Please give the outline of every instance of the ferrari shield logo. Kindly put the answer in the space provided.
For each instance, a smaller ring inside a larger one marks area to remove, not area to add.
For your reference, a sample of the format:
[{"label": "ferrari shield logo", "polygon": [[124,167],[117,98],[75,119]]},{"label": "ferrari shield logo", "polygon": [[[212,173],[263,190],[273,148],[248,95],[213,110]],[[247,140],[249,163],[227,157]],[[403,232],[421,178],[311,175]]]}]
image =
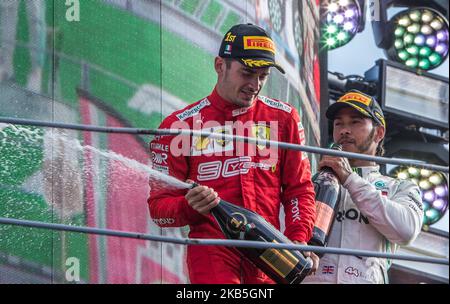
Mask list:
[{"label": "ferrari shield logo", "polygon": [[[257,139],[266,140],[270,140],[270,127],[264,124],[254,124],[256,125],[252,126],[252,136],[256,138]],[[264,144],[258,144],[257,147],[260,150],[262,150],[266,148],[266,145]]]},{"label": "ferrari shield logo", "polygon": [[[213,138],[206,136],[193,136],[192,139],[191,155],[194,156],[204,155],[207,154],[220,153],[228,151],[232,151],[234,148],[233,141],[226,139],[220,139]],[[221,134],[232,135],[232,131],[231,126],[218,126],[213,128],[205,129],[201,129],[204,131]]]},{"label": "ferrari shield logo", "polygon": [[201,151],[207,149],[210,143],[210,139],[207,137],[195,137],[194,140],[194,146],[196,151]]},{"label": "ferrari shield logo", "polygon": [[[230,140],[220,139],[215,139],[216,143],[220,146],[222,147],[226,147],[230,142]],[[230,131],[231,130],[223,129],[218,129],[214,132],[217,133],[231,135],[232,135]]]}]

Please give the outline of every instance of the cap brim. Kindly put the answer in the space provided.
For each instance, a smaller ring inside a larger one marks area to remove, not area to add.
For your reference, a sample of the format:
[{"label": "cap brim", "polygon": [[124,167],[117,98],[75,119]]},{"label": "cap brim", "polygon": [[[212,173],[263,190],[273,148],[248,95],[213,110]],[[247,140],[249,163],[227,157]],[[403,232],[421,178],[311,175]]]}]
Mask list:
[{"label": "cap brim", "polygon": [[240,58],[239,61],[240,62],[245,66],[249,67],[250,68],[257,68],[274,67],[278,69],[282,74],[286,74],[283,68],[275,62],[274,62],[265,58]]},{"label": "cap brim", "polygon": [[274,63],[273,66],[274,67],[278,69],[282,74],[285,74],[285,70],[279,65],[276,63]]},{"label": "cap brim", "polygon": [[366,117],[373,118],[372,115],[365,110],[354,104],[350,102],[344,101],[340,101],[342,102],[337,102],[328,107],[328,108],[325,114],[328,119],[332,120],[334,119],[337,112],[341,109],[350,106],[355,109]]}]

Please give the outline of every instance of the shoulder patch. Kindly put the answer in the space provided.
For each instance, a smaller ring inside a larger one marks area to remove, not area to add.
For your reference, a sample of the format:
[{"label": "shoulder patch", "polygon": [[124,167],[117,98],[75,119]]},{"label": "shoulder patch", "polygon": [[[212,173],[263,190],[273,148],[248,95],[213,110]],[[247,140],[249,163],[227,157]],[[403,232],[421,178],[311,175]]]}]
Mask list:
[{"label": "shoulder patch", "polygon": [[210,104],[209,100],[206,98],[205,98],[196,105],[188,109],[181,113],[176,115],[176,117],[180,120],[186,120],[186,119],[194,116],[200,112],[201,110],[207,106],[211,105]]},{"label": "shoulder patch", "polygon": [[282,110],[288,113],[291,113],[292,111],[292,107],[284,103],[268,98],[264,96],[259,96],[259,99],[265,104],[270,107]]}]

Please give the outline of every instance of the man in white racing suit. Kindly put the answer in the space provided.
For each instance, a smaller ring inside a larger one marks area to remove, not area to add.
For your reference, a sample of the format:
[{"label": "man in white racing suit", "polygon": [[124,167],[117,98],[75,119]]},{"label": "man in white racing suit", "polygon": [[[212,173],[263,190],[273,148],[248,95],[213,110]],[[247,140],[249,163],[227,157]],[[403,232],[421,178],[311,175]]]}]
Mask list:
[{"label": "man in white racing suit", "polygon": [[[319,168],[328,167],[333,169],[341,184],[339,211],[333,224],[328,243],[328,247],[339,247],[349,249],[394,253],[399,245],[405,245],[412,242],[418,235],[421,229],[423,220],[423,206],[419,187],[411,181],[395,179],[380,174],[379,167],[374,162],[330,156],[324,156],[319,164]],[[343,151],[375,155],[383,155],[383,143],[386,127],[383,113],[375,99],[358,91],[353,90],[345,94],[335,103],[330,106],[326,113],[327,118],[333,121],[333,138],[335,142],[341,144]],[[390,265],[389,259],[347,255],[325,254],[320,260],[316,274],[305,278],[304,283],[382,283],[388,283],[387,271]]]}]

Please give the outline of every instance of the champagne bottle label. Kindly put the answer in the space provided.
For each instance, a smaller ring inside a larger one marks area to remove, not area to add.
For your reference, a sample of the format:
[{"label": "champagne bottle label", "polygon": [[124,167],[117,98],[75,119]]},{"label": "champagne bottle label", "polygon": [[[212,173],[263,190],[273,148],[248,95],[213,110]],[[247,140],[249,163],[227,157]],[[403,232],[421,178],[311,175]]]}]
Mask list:
[{"label": "champagne bottle label", "polygon": [[226,229],[232,234],[235,235],[235,236],[239,234],[239,239],[244,239],[245,235],[243,229],[245,229],[245,226],[247,222],[247,218],[241,213],[237,212],[230,213],[232,217],[227,221]]},{"label": "champagne bottle label", "polygon": [[334,186],[339,185],[338,181],[334,174],[331,172],[325,171],[321,171],[319,176],[318,177],[317,181],[320,181],[320,184],[324,186]]},{"label": "champagne bottle label", "polygon": [[[293,270],[298,262],[298,259],[289,252],[289,251],[285,249],[279,250],[281,249],[267,248],[260,256],[261,259],[282,277],[286,278],[289,273]],[[273,243],[279,243],[274,240]]]},{"label": "champagne bottle label", "polygon": [[[222,199],[219,204],[210,210],[225,236],[230,239],[236,239],[267,242],[284,243],[290,243],[290,240],[258,214],[252,211],[239,206],[234,205]],[[300,251],[291,251],[284,249],[237,248],[245,257],[264,272],[277,283],[299,284],[310,271],[312,266],[312,262],[309,258],[305,258]]]},{"label": "champagne bottle label", "polygon": [[332,222],[334,211],[329,205],[320,201],[316,201],[316,214],[317,216],[315,222],[315,226],[324,232],[327,233],[330,226]]},{"label": "champagne bottle label", "polygon": [[235,231],[239,231],[242,224],[242,222],[233,217],[232,219],[231,217],[230,224],[232,225],[230,225],[232,230]]}]

